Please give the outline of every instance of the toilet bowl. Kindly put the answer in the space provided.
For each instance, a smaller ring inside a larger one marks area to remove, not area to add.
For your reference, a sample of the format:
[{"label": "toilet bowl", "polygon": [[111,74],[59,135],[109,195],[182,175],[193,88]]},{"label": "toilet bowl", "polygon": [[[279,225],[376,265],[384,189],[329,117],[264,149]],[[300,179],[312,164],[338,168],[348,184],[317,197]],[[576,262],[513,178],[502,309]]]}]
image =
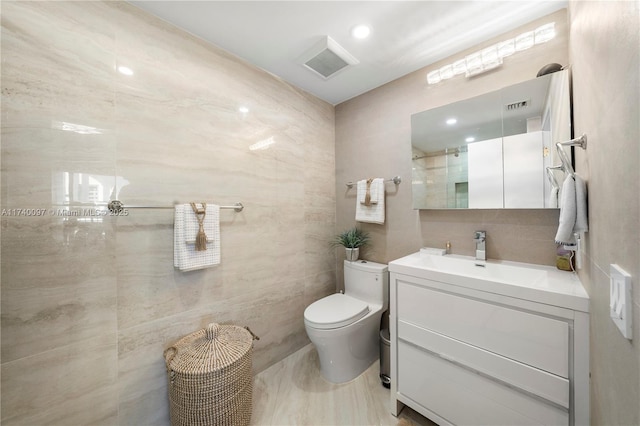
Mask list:
[{"label": "toilet bowl", "polygon": [[379,332],[382,313],[388,308],[388,280],[387,265],[362,260],[354,262],[344,261],[345,293],[332,294],[309,305],[304,312],[304,319],[307,335],[315,346],[319,356],[321,373],[324,378],[333,383],[342,383],[354,379],[367,369],[379,356]]}]

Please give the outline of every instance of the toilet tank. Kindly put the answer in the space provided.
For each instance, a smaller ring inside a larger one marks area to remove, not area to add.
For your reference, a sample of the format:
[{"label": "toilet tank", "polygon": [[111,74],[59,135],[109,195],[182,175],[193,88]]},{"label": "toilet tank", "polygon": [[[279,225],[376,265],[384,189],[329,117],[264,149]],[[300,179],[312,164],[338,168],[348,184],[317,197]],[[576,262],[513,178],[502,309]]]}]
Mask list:
[{"label": "toilet tank", "polygon": [[382,305],[384,310],[388,309],[389,281],[388,268],[386,264],[375,263],[364,260],[360,260],[352,262],[344,260],[344,274],[345,294],[366,302],[374,304]]}]

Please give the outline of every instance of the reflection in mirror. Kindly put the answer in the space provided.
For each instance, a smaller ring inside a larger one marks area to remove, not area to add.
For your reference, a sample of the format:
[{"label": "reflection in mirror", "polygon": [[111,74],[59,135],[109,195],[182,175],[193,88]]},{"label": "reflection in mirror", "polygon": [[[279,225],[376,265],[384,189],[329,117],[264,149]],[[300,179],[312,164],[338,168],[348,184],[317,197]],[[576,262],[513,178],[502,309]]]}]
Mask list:
[{"label": "reflection in mirror", "polygon": [[562,171],[546,168],[560,164],[553,143],[570,139],[571,131],[568,71],[560,71],[480,96],[412,115],[412,184],[414,209],[490,208],[557,208],[557,190],[552,183],[562,180]]}]

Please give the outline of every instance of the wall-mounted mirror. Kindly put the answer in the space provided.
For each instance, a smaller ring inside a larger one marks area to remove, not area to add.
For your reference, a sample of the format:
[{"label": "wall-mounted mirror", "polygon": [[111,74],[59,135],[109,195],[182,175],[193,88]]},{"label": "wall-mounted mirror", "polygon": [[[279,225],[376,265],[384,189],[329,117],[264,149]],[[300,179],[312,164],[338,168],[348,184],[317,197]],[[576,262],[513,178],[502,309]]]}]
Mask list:
[{"label": "wall-mounted mirror", "polygon": [[479,96],[412,115],[411,121],[413,209],[512,208],[557,208],[557,186],[565,178],[562,170],[546,169],[561,164],[554,143],[571,139],[571,120],[568,70],[563,70]]}]

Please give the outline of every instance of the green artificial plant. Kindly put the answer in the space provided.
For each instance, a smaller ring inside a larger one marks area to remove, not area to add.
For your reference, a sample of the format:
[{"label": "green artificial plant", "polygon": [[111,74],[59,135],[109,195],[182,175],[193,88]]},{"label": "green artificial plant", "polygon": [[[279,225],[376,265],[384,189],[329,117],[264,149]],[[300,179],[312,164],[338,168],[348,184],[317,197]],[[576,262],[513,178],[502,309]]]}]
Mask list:
[{"label": "green artificial plant", "polygon": [[369,234],[356,227],[354,227],[335,236],[333,243],[332,241],[333,246],[343,246],[346,248],[359,248],[367,245],[370,239]]}]

